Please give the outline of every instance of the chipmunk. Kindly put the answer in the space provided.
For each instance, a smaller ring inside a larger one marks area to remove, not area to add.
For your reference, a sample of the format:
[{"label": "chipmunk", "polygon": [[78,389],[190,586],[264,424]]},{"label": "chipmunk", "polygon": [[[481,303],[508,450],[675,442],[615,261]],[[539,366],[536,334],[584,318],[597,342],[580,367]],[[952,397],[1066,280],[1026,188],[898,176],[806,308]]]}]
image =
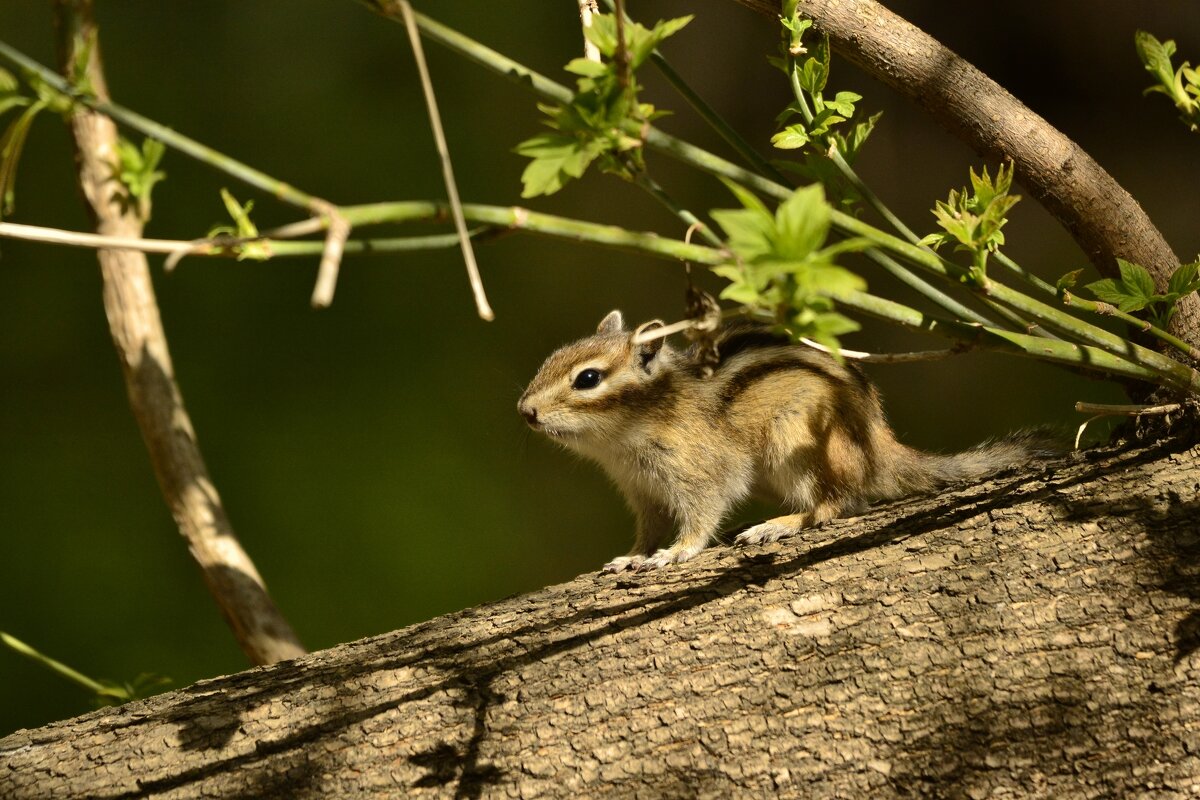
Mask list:
[{"label": "chipmunk", "polygon": [[[713,540],[730,509],[753,493],[771,497],[791,512],[754,526],[735,537],[738,546],[771,542],[790,532],[864,509],[869,503],[932,490],[950,482],[977,478],[1024,461],[1041,450],[1038,434],[1022,434],[951,456],[921,452],[898,442],[884,415],[878,392],[859,369],[807,346],[796,345],[764,326],[744,323],[728,325],[717,334],[718,363],[708,378],[693,349],[679,353],[660,337],[641,343],[641,334],[663,326],[657,319],[628,332],[620,310],[605,315],[594,335],[566,345],[548,357],[519,400],[518,409],[531,427],[601,465],[625,496],[637,519],[633,550],[605,564],[604,571],[657,568],[691,559]],[[658,549],[676,524],[680,533],[672,546]]]}]

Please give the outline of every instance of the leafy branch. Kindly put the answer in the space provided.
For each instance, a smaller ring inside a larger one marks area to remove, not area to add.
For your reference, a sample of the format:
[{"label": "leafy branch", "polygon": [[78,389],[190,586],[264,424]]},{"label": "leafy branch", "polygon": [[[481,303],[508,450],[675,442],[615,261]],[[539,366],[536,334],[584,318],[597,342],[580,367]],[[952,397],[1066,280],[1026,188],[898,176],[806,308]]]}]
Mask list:
[{"label": "leafy branch", "polygon": [[[594,14],[583,33],[604,60],[577,58],[567,64],[566,70],[578,76],[576,92],[568,103],[539,106],[550,118],[547,123],[553,131],[527,139],[515,148],[516,152],[531,159],[522,176],[524,198],[556,193],[566,182],[580,177],[594,161],[601,170],[631,179],[645,169],[642,153],[643,140],[628,131],[663,115],[650,104],[639,102],[638,95],[641,88],[634,77],[636,71],[660,43],[686,26],[692,20],[690,16],[660,22],[650,29],[633,22],[620,26],[622,36],[618,37],[618,17],[613,14]],[[627,58],[617,58],[626,52]]]},{"label": "leafy branch", "polygon": [[[989,255],[1015,274],[1029,275],[998,251],[1007,210],[1017,198],[1009,194],[1011,167],[1002,167],[996,177],[971,173],[972,192],[953,193],[938,209],[939,241],[972,253],[971,267],[960,267],[929,250],[872,195],[866,193],[842,151],[857,154],[877,120],[853,121],[858,96],[840,93],[827,97],[828,49],[824,39],[809,47],[800,36],[811,27],[798,18],[785,33],[788,47],[782,62],[797,91],[777,143],[797,143],[806,157],[824,156],[852,189],[882,213],[903,238],[892,236],[843,211],[847,194],[835,194],[833,206],[812,187],[795,192],[769,175],[748,170],[658,130],[650,122],[662,113],[637,100],[636,68],[654,55],[655,47],[686,24],[686,18],[646,28],[631,22],[623,25],[631,78],[623,83],[616,57],[621,48],[612,16],[596,16],[589,37],[606,60],[597,62],[580,59],[567,66],[577,76],[575,92],[423,15],[413,14],[422,34],[540,94],[554,105],[545,108],[552,131],[519,146],[533,159],[526,170],[525,191],[552,192],[594,164],[636,181],[668,203],[665,193],[644,175],[644,150],[653,149],[731,182],[742,208],[713,212],[726,237],[719,247],[707,248],[574,220],[539,218],[526,210],[464,205],[470,221],[565,236],[587,230],[586,240],[713,265],[731,282],[725,297],[828,343],[857,324],[836,307],[887,318],[899,324],[973,341],[985,336],[993,345],[1041,358],[1090,367],[1191,392],[1200,391],[1200,377],[1190,368],[1000,283],[985,271]],[[839,262],[859,251],[918,285],[951,317],[933,317],[865,295],[863,282]],[[440,204],[416,202],[337,207],[353,225],[446,217]],[[913,269],[954,286],[962,286],[1036,333],[1008,335],[916,275]],[[274,255],[310,247],[311,243],[238,236],[234,248],[251,241],[263,241]],[[1070,292],[1058,291],[1059,300],[1074,309],[1104,313],[1105,309]],[[1151,310],[1170,301],[1169,293],[1147,301]],[[774,212],[750,193],[780,201]],[[382,4],[366,3],[387,16],[393,15]],[[1058,341],[1050,333],[1060,334],[1080,344]],[[1188,280],[1175,287],[1182,297]],[[1055,289],[1031,279],[1043,291]],[[675,207],[682,220],[687,210]]]},{"label": "leafy branch", "polygon": [[1145,68],[1158,82],[1144,90],[1146,94],[1159,93],[1169,97],[1181,114],[1180,119],[1194,132],[1200,131],[1200,72],[1185,61],[1177,70],[1171,62],[1176,52],[1176,43],[1172,40],[1161,42],[1150,33],[1138,30],[1135,35],[1135,48]]}]

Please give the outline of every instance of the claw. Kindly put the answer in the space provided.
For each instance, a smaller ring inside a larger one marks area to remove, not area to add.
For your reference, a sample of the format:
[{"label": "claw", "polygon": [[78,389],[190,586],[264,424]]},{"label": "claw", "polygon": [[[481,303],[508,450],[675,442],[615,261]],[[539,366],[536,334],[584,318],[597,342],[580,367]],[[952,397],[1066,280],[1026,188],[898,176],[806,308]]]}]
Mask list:
[{"label": "claw", "polygon": [[659,550],[651,556],[645,559],[636,569],[640,572],[664,567],[674,564],[682,563],[692,558],[699,553],[701,549],[671,547]]},{"label": "claw", "polygon": [[794,532],[792,527],[770,522],[765,522],[754,526],[737,535],[734,540],[735,546],[761,545],[777,541],[781,538]]},{"label": "claw", "polygon": [[629,570],[637,570],[647,557],[640,555],[631,555],[621,556],[613,559],[602,567],[602,572],[609,573],[618,573]]}]

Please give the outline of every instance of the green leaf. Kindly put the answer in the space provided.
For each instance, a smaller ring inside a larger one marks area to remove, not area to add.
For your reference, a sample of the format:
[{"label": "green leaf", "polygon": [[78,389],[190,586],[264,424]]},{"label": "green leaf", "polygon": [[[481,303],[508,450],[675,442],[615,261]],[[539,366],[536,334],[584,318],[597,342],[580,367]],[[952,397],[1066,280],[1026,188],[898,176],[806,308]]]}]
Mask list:
[{"label": "green leaf", "polygon": [[118,159],[114,167],[114,175],[125,188],[128,202],[135,206],[141,219],[149,221],[151,209],[151,193],[155,185],[166,178],[166,173],[157,169],[165,153],[165,146],[159,141],[148,137],[144,140],[140,149],[124,137],[119,137],[117,145]]},{"label": "green leaf", "polygon": [[777,234],[774,251],[779,257],[786,259],[803,259],[823,245],[831,224],[831,210],[825,199],[824,189],[819,183],[797,190],[776,209],[775,220]]},{"label": "green leaf", "polygon": [[1170,277],[1168,285],[1168,293],[1181,298],[1200,290],[1200,262],[1192,262],[1178,267]]},{"label": "green leaf", "polygon": [[1161,42],[1149,32],[1139,30],[1135,34],[1135,48],[1146,70],[1150,72],[1165,86],[1170,86],[1174,81],[1175,73],[1171,62],[1171,58],[1177,50],[1174,41]]},{"label": "green leaf", "polygon": [[1001,228],[1007,223],[1007,213],[1020,198],[1009,194],[1012,181],[1013,168],[1011,162],[998,168],[995,180],[984,168],[978,176],[972,168],[969,172],[971,189],[951,190],[946,201],[938,201],[933,211],[937,223],[946,233],[941,235],[935,234],[926,237],[921,242],[935,247],[948,242],[957,242],[957,248],[974,254],[975,280],[983,278],[987,254],[995,251],[1006,242]]},{"label": "green leaf", "polygon": [[1121,311],[1128,312],[1140,310],[1145,307],[1147,301],[1141,297],[1130,294],[1125,288],[1123,283],[1110,278],[1101,280],[1087,284],[1086,288],[1090,291],[1100,300],[1115,306]]},{"label": "green leaf", "polygon": [[742,283],[731,283],[721,291],[720,297],[742,305],[753,306],[757,304],[760,299],[760,295],[754,288]]},{"label": "green leaf", "polygon": [[34,119],[46,105],[40,100],[28,106],[17,118],[13,120],[0,138],[0,219],[11,213],[15,203],[15,186],[17,166]]},{"label": "green leaf", "polygon": [[861,277],[846,269],[832,264],[817,266],[815,265],[808,270],[807,280],[809,284],[809,290],[816,293],[836,298],[866,289],[866,283]]},{"label": "green leaf", "polygon": [[1155,298],[1155,285],[1152,277],[1144,267],[1117,257],[1122,287],[1127,295],[1149,302]]},{"label": "green leaf", "polygon": [[819,93],[824,89],[829,76],[831,52],[828,35],[822,35],[810,49],[810,56],[802,62],[798,71],[797,77],[802,88],[811,95]]},{"label": "green leaf", "polygon": [[527,198],[552,194],[560,190],[568,178],[579,178],[601,151],[601,147],[574,137],[548,133],[536,136],[521,143],[515,148],[516,152],[534,159],[526,166],[521,178],[524,186],[522,197]]},{"label": "green leaf", "polygon": [[771,217],[771,213],[763,202],[754,194],[739,184],[729,179],[722,176],[718,176],[719,179],[731,193],[735,196],[745,209],[754,211],[759,213],[769,220]]},{"label": "green leaf", "polygon": [[841,91],[836,94],[835,99],[831,101],[827,100],[824,101],[827,107],[832,109],[843,116],[847,118],[851,117],[854,112],[856,103],[862,99],[862,96],[856,93],[848,91]]},{"label": "green leaf", "polygon": [[571,73],[587,77],[596,78],[604,75],[608,73],[610,68],[602,63],[583,58],[577,58],[572,60],[566,65],[565,70]]},{"label": "green leaf", "polygon": [[769,215],[764,215],[752,210],[738,209],[734,210],[713,210],[710,215],[722,229],[731,248],[740,258],[751,261],[771,252],[771,238],[774,233],[773,221]]},{"label": "green leaf", "polygon": [[802,147],[810,142],[810,137],[804,126],[799,124],[789,126],[783,130],[775,134],[770,140],[773,146],[779,149],[797,149]]},{"label": "green leaf", "polygon": [[1067,273],[1060,277],[1056,283],[1056,288],[1060,291],[1072,289],[1076,284],[1080,275],[1083,273],[1084,269],[1078,269]]},{"label": "green leaf", "polygon": [[832,138],[836,147],[848,164],[853,164],[858,154],[872,132],[883,112],[877,112],[865,120],[855,124],[848,134],[833,133]]},{"label": "green leaf", "polygon": [[252,200],[248,201],[244,205],[240,204],[228,190],[221,188],[220,194],[226,209],[235,224],[234,233],[240,238],[252,238],[258,236],[258,230],[250,218],[250,214],[254,204]]}]

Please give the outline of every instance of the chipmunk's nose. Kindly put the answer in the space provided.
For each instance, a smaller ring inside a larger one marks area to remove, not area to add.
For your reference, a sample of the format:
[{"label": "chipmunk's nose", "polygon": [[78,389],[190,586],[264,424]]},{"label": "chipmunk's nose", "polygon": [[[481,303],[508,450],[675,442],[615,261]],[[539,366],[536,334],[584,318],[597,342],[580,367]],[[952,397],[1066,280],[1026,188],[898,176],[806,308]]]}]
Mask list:
[{"label": "chipmunk's nose", "polygon": [[522,401],[522,402],[518,404],[518,411],[525,419],[528,424],[535,427],[538,423],[538,414],[536,408]]}]

